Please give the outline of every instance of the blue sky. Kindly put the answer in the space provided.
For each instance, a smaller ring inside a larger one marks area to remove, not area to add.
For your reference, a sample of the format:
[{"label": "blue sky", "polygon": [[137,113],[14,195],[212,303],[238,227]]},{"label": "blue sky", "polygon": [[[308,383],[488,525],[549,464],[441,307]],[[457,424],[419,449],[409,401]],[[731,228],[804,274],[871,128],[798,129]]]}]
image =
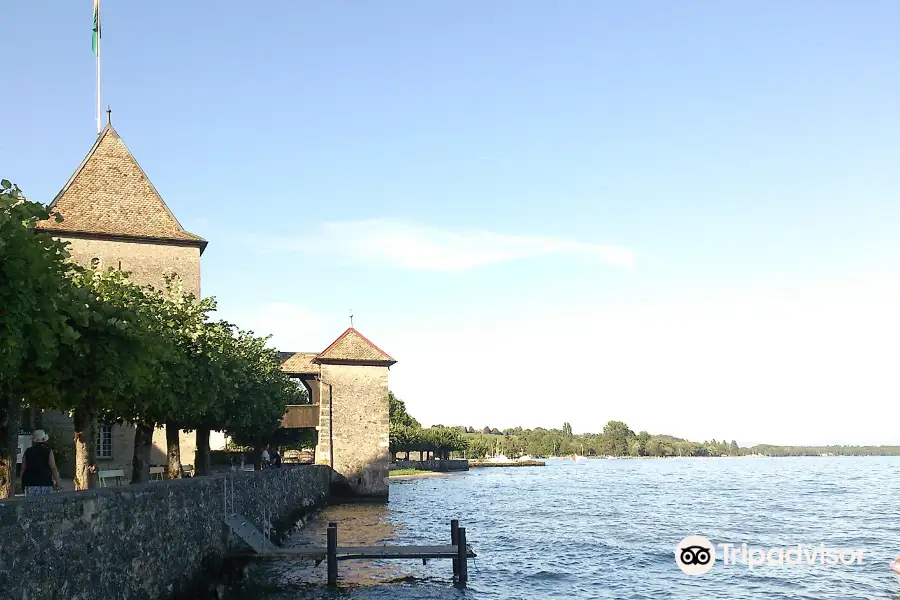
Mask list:
[{"label": "blue sky", "polygon": [[[496,426],[572,424],[576,431],[599,430],[608,419],[623,419],[636,429],[745,442],[898,442],[888,411],[896,411],[900,288],[900,118],[897,110],[900,6],[894,2],[516,2],[265,2],[103,3],[103,102],[111,104],[113,124],[184,226],[211,241],[203,261],[203,293],[218,297],[222,315],[261,333],[272,333],[281,350],[321,350],[347,326],[351,307],[358,329],[398,359],[390,384],[422,421]],[[90,49],[90,0],[47,6],[13,1],[3,8],[7,32],[0,40],[7,91],[0,98],[2,176],[18,183],[31,198],[50,201],[94,142],[95,64]]]}]

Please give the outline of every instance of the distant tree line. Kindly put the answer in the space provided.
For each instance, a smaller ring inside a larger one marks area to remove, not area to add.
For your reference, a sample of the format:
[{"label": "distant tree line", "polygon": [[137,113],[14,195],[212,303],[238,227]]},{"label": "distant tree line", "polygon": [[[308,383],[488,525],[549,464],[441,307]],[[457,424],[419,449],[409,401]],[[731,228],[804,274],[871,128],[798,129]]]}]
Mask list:
[{"label": "distant tree line", "polygon": [[510,428],[494,434],[495,428],[486,427],[480,430],[470,427],[461,427],[468,439],[468,457],[477,459],[499,453],[509,457],[527,455],[538,458],[554,457],[575,455],[594,456],[672,457],[677,456],[737,456],[742,453],[735,440],[730,442],[713,440],[702,442],[694,442],[666,435],[653,435],[645,431],[635,433],[622,421],[609,421],[601,433],[573,434],[571,423],[564,423],[561,429],[548,429],[544,428],[526,429],[520,427]]},{"label": "distant tree line", "polygon": [[900,446],[864,446],[842,445],[816,446],[782,446],[763,444],[744,449],[744,454],[753,454],[777,457],[802,456],[824,456],[900,456]]},{"label": "distant tree line", "polygon": [[447,458],[453,455],[474,459],[480,459],[499,454],[512,458],[528,455],[537,458],[559,457],[575,455],[588,456],[643,457],[731,457],[757,455],[773,457],[834,455],[839,456],[888,456],[900,455],[900,446],[783,446],[763,444],[750,447],[740,447],[736,441],[715,440],[696,442],[667,435],[651,434],[645,431],[635,433],[622,421],[609,421],[600,433],[574,434],[570,423],[564,423],[560,429],[514,427],[503,430],[493,427],[451,426],[436,425],[430,428],[423,428],[417,420],[408,414],[405,403],[389,393],[391,422],[390,450],[395,460],[398,453],[423,452],[428,456]]}]

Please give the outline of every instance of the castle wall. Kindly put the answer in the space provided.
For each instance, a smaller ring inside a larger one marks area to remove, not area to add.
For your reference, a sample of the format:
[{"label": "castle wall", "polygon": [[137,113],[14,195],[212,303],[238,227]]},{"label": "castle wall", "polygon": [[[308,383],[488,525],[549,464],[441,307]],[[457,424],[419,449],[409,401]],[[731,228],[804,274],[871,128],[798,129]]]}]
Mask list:
[{"label": "castle wall", "polygon": [[130,281],[140,285],[151,285],[160,290],[165,290],[164,275],[175,272],[182,280],[186,291],[200,298],[200,250],[196,247],[184,246],[144,241],[118,241],[64,237],[63,240],[69,242],[69,251],[74,262],[87,267],[95,257],[100,260],[100,269],[105,270],[110,267],[130,272]]},{"label": "castle wall", "polygon": [[248,547],[223,524],[224,492],[227,477],[233,510],[245,517],[256,529],[263,530],[263,506],[269,510],[268,521],[276,526],[297,523],[297,518],[324,504],[329,490],[330,470],[312,465],[233,474],[53,494],[0,503],[0,598],[40,600],[135,600],[220,597],[209,595],[207,575],[219,580],[226,567],[225,557]]}]

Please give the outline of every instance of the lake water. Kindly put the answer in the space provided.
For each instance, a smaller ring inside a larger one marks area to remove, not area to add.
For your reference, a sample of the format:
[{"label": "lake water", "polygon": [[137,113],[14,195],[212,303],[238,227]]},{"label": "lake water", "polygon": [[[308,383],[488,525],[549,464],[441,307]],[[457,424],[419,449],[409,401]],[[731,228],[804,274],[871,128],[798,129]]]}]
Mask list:
[{"label": "lake water", "polygon": [[[289,544],[324,544],[326,522],[338,521],[340,545],[417,544],[449,543],[449,519],[458,516],[478,557],[469,563],[469,587],[464,590],[453,587],[451,563],[446,560],[422,561],[340,562],[341,590],[325,589],[326,566],[267,563],[254,574],[255,585],[244,597],[262,600],[300,600],[325,598],[392,599],[660,599],[861,599],[900,600],[900,586],[888,568],[889,560],[900,553],[900,459],[894,457],[832,458],[619,460],[550,461],[546,467],[478,469],[445,477],[392,481],[388,505],[329,506],[290,539]],[[861,565],[746,566],[721,564],[721,554],[711,572],[698,576],[684,575],[674,563],[674,547],[687,535],[704,535],[716,544],[728,542],[764,548],[802,545],[865,549]]]}]

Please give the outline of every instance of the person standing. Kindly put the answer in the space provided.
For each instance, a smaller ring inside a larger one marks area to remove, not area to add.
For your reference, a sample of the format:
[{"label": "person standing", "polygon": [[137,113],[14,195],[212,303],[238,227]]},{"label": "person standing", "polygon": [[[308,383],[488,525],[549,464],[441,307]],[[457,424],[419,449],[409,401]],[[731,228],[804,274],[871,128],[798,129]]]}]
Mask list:
[{"label": "person standing", "polygon": [[265,469],[269,466],[270,457],[267,449],[264,447],[261,454],[261,468]]},{"label": "person standing", "polygon": [[60,489],[60,480],[53,453],[47,444],[49,437],[43,430],[35,430],[33,434],[33,445],[24,451],[21,465],[22,481],[26,496],[34,496],[52,493],[54,488]]},{"label": "person standing", "polygon": [[269,448],[270,460],[272,468],[280,468],[282,460],[277,448],[270,445]]}]

